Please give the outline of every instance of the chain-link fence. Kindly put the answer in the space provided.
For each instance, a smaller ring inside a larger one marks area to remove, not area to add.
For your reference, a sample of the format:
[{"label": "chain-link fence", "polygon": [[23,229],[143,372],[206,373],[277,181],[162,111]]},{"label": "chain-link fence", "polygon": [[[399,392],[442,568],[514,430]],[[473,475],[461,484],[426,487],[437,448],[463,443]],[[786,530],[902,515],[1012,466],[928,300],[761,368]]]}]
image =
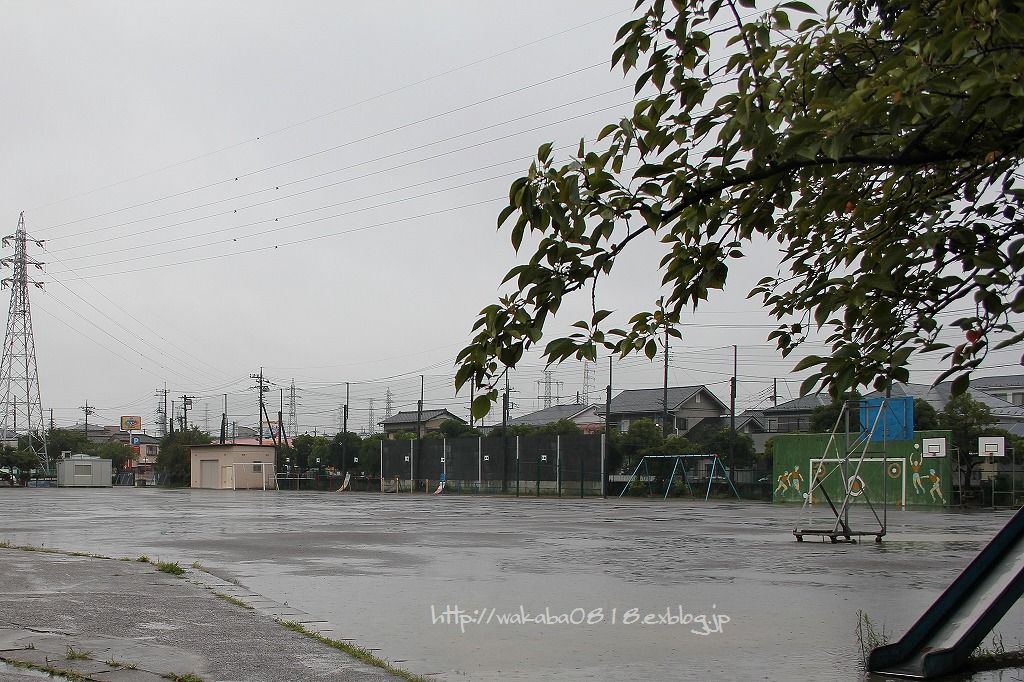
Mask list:
[{"label": "chain-link fence", "polygon": [[434,492],[443,482],[446,491],[456,493],[511,493],[524,495],[580,496],[601,495],[604,476],[604,437],[600,435],[535,436],[406,440],[388,440],[381,443],[381,484],[383,490],[418,491]]}]

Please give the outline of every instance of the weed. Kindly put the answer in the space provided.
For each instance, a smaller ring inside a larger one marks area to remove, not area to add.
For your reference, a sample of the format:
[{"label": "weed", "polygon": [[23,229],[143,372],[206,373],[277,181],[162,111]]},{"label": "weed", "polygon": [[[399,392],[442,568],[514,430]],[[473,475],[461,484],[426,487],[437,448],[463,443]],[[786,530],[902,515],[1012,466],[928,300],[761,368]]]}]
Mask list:
[{"label": "weed", "polygon": [[0,548],[7,549],[12,548],[12,544],[8,541],[0,541]]},{"label": "weed", "polygon": [[6,664],[19,668],[42,672],[52,677],[56,677],[69,682],[89,682],[89,678],[78,673],[57,668],[46,665],[36,664],[28,662],[8,659],[0,659]]},{"label": "weed", "polygon": [[137,562],[144,563],[150,563],[150,558],[146,555],[141,555],[136,560]]},{"label": "weed", "polygon": [[179,576],[183,575],[185,571],[177,562],[158,561],[156,564],[158,570],[172,575]]},{"label": "weed", "polygon": [[192,568],[197,569],[202,569],[202,567],[201,563],[197,560],[198,561],[194,561],[191,565]]},{"label": "weed", "polygon": [[253,607],[242,600],[235,597],[214,591],[213,594],[223,600],[236,606],[246,609],[253,609]]},{"label": "weed", "polygon": [[857,610],[857,616],[858,620],[856,628],[856,634],[862,657],[862,662],[866,669],[868,657],[872,650],[888,643],[889,637],[885,630],[884,624],[878,630],[875,623],[861,610]]},{"label": "weed", "polygon": [[82,649],[76,649],[71,646],[67,646],[66,660],[91,660],[93,657],[93,652]]},{"label": "weed", "polygon": [[309,630],[299,623],[292,621],[284,621],[278,620],[277,622],[288,629],[304,635],[332,648],[342,651],[363,662],[380,668],[410,682],[429,682],[428,678],[423,677],[397,667],[373,654],[370,650],[360,646],[332,639],[314,631]]},{"label": "weed", "polygon": [[170,673],[162,675],[163,678],[171,680],[174,682],[203,682],[202,678],[192,673],[181,675],[174,673]]},{"label": "weed", "polygon": [[104,662],[112,667],[124,669],[129,670],[135,670],[138,668],[138,664],[133,662],[129,662],[121,661],[115,659],[111,659]]}]

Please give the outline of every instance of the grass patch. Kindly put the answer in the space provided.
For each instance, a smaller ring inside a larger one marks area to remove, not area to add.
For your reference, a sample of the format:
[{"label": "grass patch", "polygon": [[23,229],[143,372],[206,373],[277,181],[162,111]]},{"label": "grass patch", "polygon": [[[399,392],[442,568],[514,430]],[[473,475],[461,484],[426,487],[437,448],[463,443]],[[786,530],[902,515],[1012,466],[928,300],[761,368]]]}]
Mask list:
[{"label": "grass patch", "polygon": [[284,621],[278,620],[277,622],[288,629],[311,638],[327,646],[344,652],[360,661],[380,668],[409,682],[431,682],[428,678],[415,674],[397,667],[374,654],[366,648],[348,643],[332,639],[321,634],[308,629],[299,623],[292,621]]},{"label": "grass patch", "polygon": [[179,576],[183,575],[185,573],[185,569],[180,566],[177,562],[172,562],[158,561],[155,565],[159,571],[167,573],[172,575]]},{"label": "grass patch", "polygon": [[71,646],[67,646],[66,660],[93,660],[93,652],[82,649],[76,649]]},{"label": "grass patch", "polygon": [[144,563],[150,563],[150,558],[146,555],[140,555],[136,560],[137,562]]},{"label": "grass patch", "polygon": [[129,670],[134,670],[138,669],[138,664],[133,662],[120,661],[115,659],[111,659],[104,662],[112,667]]},{"label": "grass patch", "polygon": [[202,567],[201,563],[197,560],[198,561],[194,561],[191,565],[192,568],[197,569],[202,569]]},{"label": "grass patch", "polygon": [[219,598],[229,603],[242,608],[251,610],[254,608],[242,600],[232,596],[214,591],[213,594]]},{"label": "grass patch", "polygon": [[23,661],[9,659],[0,657],[3,662],[14,667],[41,672],[45,673],[53,677],[60,677],[71,682],[89,682],[90,678],[75,672],[61,669],[46,665],[41,665]]}]

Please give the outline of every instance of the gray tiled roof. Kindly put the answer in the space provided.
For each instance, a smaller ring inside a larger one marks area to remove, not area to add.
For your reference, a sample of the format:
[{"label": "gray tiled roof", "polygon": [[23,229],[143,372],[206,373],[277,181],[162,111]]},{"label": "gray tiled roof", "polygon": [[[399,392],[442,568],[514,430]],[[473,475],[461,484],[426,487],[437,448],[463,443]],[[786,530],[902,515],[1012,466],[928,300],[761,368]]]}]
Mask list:
[{"label": "gray tiled roof", "polygon": [[[387,425],[393,424],[416,423],[417,419],[417,411],[401,411],[385,419],[379,423]],[[444,409],[440,409],[428,410],[424,409],[420,414],[420,421],[425,422],[440,416],[445,415],[449,418],[461,421],[466,421]]]},{"label": "gray tiled roof", "polygon": [[522,425],[541,426],[564,419],[571,419],[592,407],[581,403],[577,404],[557,405],[514,418],[509,423],[515,425]]},{"label": "gray tiled roof", "polygon": [[795,412],[812,412],[820,406],[829,405],[833,402],[828,394],[812,394],[804,396],[767,408],[763,411],[765,415],[770,415]]},{"label": "gray tiled roof", "polygon": [[[663,411],[663,388],[650,388],[648,389],[631,389],[622,391],[611,400],[611,414],[659,413]],[[668,410],[674,410],[701,390],[711,395],[720,408],[727,409],[725,405],[709,390],[704,385],[668,387]]]},{"label": "gray tiled roof", "polygon": [[970,387],[988,391],[995,389],[1024,387],[1024,375],[1001,375],[999,376],[971,378]]},{"label": "gray tiled roof", "polygon": [[[944,382],[935,386],[916,384],[893,384],[890,394],[895,397],[907,396],[915,399],[922,399],[929,403],[938,411],[942,411],[950,399],[952,382]],[[979,389],[972,385],[966,393],[973,399],[988,406],[994,416],[1001,419],[1024,420],[1024,408],[1019,407]],[[881,397],[883,393],[876,391],[865,395],[866,399]]]}]

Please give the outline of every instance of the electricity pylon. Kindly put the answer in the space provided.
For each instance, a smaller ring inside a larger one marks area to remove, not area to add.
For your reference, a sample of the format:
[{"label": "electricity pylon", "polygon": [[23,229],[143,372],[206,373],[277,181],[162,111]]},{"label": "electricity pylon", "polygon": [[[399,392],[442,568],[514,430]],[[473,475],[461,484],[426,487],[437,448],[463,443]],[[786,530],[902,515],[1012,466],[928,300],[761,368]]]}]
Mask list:
[{"label": "electricity pylon", "polygon": [[[12,276],[1,280],[2,286],[11,288],[8,318],[0,369],[0,437],[6,442],[19,440],[19,436],[25,436],[28,449],[35,453],[44,469],[50,469],[39,384],[28,289],[30,285],[42,289],[43,283],[29,278],[27,269],[31,266],[41,270],[44,264],[28,257],[24,213],[20,213],[16,234],[3,237],[2,244],[6,248],[13,242],[15,250],[14,255],[0,258],[0,266],[13,268]],[[36,246],[42,247],[43,241],[32,240]]]}]

